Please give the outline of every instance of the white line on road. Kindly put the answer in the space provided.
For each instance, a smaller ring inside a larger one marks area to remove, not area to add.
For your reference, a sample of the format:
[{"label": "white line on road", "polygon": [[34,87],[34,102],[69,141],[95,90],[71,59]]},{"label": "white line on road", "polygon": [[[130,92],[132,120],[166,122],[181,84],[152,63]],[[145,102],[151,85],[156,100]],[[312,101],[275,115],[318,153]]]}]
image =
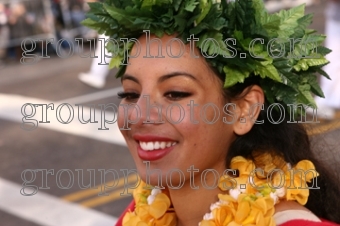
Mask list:
[{"label": "white line on road", "polygon": [[44,193],[40,191],[33,196],[24,196],[19,193],[22,186],[0,178],[0,209],[11,214],[35,223],[40,225],[51,226],[112,226],[117,222],[117,218],[101,213],[92,209],[88,209],[73,203],[66,202],[58,198]]},{"label": "white line on road", "polygon": [[[33,80],[48,77],[61,75],[63,73],[68,72],[68,73],[72,72],[77,73],[75,69],[87,71],[87,67],[83,65],[89,65],[92,59],[88,58],[79,58],[79,56],[74,56],[67,59],[63,59],[56,57],[52,57],[49,59],[41,59],[38,63],[31,65],[25,65],[18,63],[8,66],[0,68],[1,70],[1,75],[0,86],[6,86],[16,84],[21,84],[26,82],[30,80]],[[44,68],[48,68],[49,71],[43,70]]]},{"label": "white line on road", "polygon": [[[47,114],[50,123],[39,123],[38,128],[40,127],[61,132],[90,138],[115,144],[117,145],[126,146],[125,141],[118,127],[117,123],[111,124],[106,124],[107,130],[97,130],[102,126],[100,125],[101,119],[101,114],[100,110],[95,110],[95,116],[98,123],[93,123],[83,124],[79,122],[78,115],[78,107],[71,104],[74,110],[74,120],[68,124],[63,124],[58,121],[56,117],[56,108],[63,102],[54,102],[40,99],[8,94],[0,94],[0,118],[3,119],[22,123],[23,117],[21,110],[22,106],[27,103],[38,104],[47,104],[54,103],[54,110],[49,109]],[[69,113],[66,106],[61,110],[61,118],[65,120],[69,119]],[[42,120],[42,110],[40,106],[37,110],[35,116],[31,119]],[[84,120],[89,119],[90,117],[90,108],[84,107],[83,112]],[[118,115],[114,112],[107,112],[105,114],[105,119],[111,120]],[[27,111],[29,113],[29,107]]]},{"label": "white line on road", "polygon": [[77,104],[84,103],[96,100],[98,100],[114,96],[116,96],[118,92],[122,91],[124,89],[121,87],[117,87],[111,89],[97,92],[80,96],[63,100],[58,101],[58,102],[65,103],[72,103]]}]

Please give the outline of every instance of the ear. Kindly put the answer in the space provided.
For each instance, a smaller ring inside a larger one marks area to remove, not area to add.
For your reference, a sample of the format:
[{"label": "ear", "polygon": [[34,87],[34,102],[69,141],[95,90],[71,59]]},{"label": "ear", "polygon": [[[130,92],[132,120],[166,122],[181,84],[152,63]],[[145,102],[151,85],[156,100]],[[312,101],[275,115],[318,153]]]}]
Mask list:
[{"label": "ear", "polygon": [[243,135],[249,132],[253,126],[260,112],[263,107],[264,101],[264,93],[262,89],[258,85],[254,85],[245,89],[242,93],[240,98],[232,102],[236,104],[237,119],[233,125],[234,132],[238,135]]}]

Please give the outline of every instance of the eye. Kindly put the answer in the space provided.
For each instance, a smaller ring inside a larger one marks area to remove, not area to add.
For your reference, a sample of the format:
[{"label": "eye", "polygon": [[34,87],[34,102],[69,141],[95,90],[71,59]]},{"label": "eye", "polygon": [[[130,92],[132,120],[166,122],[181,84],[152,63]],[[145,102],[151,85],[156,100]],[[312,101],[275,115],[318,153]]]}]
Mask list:
[{"label": "eye", "polygon": [[120,99],[124,99],[128,101],[132,101],[138,99],[140,96],[140,94],[133,92],[120,92],[118,93],[117,94],[118,98]]},{"label": "eye", "polygon": [[164,97],[165,96],[171,100],[175,100],[173,101],[179,100],[183,98],[185,98],[191,96],[192,94],[187,92],[175,91],[172,91],[165,93]]}]

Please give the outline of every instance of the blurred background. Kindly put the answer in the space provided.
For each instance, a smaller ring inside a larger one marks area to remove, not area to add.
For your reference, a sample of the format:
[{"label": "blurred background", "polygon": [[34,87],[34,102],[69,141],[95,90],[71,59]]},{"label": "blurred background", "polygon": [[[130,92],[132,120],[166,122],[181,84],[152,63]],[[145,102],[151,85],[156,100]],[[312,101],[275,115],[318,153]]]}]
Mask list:
[{"label": "blurred background", "polygon": [[[86,0],[0,0],[0,225],[9,226],[23,225],[27,226],[48,225],[68,226],[105,225],[113,225],[122,212],[131,200],[131,196],[120,196],[124,191],[124,183],[135,183],[136,177],[131,174],[124,182],[122,169],[134,169],[134,164],[116,124],[106,124],[105,128],[101,123],[103,119],[114,120],[116,115],[114,109],[108,108],[104,117],[101,113],[101,104],[118,103],[117,92],[121,90],[119,81],[114,78],[115,71],[99,65],[89,57],[90,51],[97,36],[95,32],[80,25],[88,8]],[[319,119],[320,123],[306,125],[315,149],[332,149],[317,154],[335,170],[339,169],[335,162],[339,162],[340,113],[333,107],[334,113],[331,118]],[[326,16],[325,12],[327,0],[266,0],[266,5],[271,12],[305,3],[308,13],[314,13],[314,21],[311,27],[322,33],[325,33]],[[45,40],[45,41],[26,42],[25,49],[35,49],[21,62],[24,51],[22,45],[23,39]],[[97,122],[85,123],[91,116],[95,115]],[[108,173],[104,175],[104,170],[116,170],[117,174]],[[76,37],[84,40],[83,46],[75,41]],[[46,40],[54,38],[55,44],[48,44]],[[97,196],[105,190],[108,196]],[[34,129],[34,120],[38,120],[38,127]],[[36,190],[36,195],[25,196],[21,193],[33,194]],[[32,104],[36,105],[36,112],[31,108]],[[64,125],[58,121],[71,122]],[[71,106],[75,115],[70,115]],[[57,43],[61,39],[66,41]],[[339,100],[340,96],[334,97]]]}]

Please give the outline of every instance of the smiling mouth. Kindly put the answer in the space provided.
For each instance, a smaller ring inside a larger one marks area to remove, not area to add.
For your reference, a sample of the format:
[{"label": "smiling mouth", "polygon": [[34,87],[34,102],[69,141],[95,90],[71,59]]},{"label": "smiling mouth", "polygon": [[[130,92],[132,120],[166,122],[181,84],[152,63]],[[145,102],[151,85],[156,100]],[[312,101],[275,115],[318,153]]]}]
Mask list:
[{"label": "smiling mouth", "polygon": [[162,150],[173,146],[177,144],[177,142],[161,141],[157,141],[147,142],[139,141],[139,144],[141,148],[143,151],[147,151]]}]

